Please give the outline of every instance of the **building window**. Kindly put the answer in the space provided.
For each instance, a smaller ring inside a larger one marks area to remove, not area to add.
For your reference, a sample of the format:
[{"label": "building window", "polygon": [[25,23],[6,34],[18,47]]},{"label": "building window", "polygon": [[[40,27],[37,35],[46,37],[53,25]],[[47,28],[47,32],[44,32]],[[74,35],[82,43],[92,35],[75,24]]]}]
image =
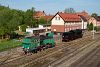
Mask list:
[{"label": "building window", "polygon": [[57,20],[57,17],[55,17],[55,20]]}]

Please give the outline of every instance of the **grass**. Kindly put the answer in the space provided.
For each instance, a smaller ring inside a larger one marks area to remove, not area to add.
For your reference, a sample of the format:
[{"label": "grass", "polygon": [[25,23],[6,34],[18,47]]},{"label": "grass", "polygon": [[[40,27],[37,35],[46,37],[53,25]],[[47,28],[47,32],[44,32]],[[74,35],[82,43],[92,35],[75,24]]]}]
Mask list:
[{"label": "grass", "polygon": [[13,48],[20,46],[21,46],[21,42],[14,40],[3,40],[1,41],[0,42],[0,52],[3,51]]}]

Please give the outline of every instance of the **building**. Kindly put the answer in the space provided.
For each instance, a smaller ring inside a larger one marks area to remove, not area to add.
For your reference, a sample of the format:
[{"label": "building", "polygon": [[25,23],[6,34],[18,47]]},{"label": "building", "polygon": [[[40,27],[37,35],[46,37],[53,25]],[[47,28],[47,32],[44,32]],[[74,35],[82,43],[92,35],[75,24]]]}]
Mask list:
[{"label": "building", "polygon": [[76,29],[86,29],[87,27],[87,21],[86,23],[85,19],[82,18],[86,18],[85,17],[77,15],[78,14],[65,13],[60,12],[56,13],[56,14],[51,20],[51,31],[56,32],[65,32]]},{"label": "building", "polygon": [[34,18],[38,20],[39,19],[42,17],[46,16],[45,12],[43,11],[36,11],[34,16],[33,14],[33,16]]},{"label": "building", "polygon": [[49,15],[51,14],[47,15],[46,14],[44,11],[36,11],[36,12],[33,16],[35,19],[40,20],[38,19],[42,18],[47,22],[44,24],[48,24],[49,23],[51,19],[54,15]]},{"label": "building", "polygon": [[100,26],[100,16],[95,16],[97,17],[92,17],[89,19],[89,23],[93,23],[94,26]]},{"label": "building", "polygon": [[82,15],[77,15],[80,16],[82,22],[82,26],[81,29],[87,29],[87,26],[88,22],[87,18],[86,18]]},{"label": "building", "polygon": [[54,15],[46,15],[45,14],[44,19],[48,22],[52,19]]},{"label": "building", "polygon": [[83,12],[78,12],[75,14],[80,15],[86,18],[87,22],[89,20],[91,16],[85,11],[81,11]]},{"label": "building", "polygon": [[30,34],[38,34],[36,33],[40,34],[43,34],[47,32],[50,32],[51,31],[51,27],[50,26],[52,25],[39,25],[39,27],[35,28],[26,28],[26,32]]}]

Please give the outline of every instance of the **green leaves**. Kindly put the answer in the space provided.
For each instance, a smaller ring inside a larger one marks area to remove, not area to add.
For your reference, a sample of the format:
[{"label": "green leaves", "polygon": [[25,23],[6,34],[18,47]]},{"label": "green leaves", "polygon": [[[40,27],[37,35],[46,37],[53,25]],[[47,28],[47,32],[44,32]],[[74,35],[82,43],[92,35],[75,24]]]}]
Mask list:
[{"label": "green leaves", "polygon": [[93,30],[93,24],[92,21],[89,25],[89,23],[87,24],[88,30]]},{"label": "green leaves", "polygon": [[25,24],[31,27],[37,26],[36,25],[36,21],[34,17],[33,16],[35,12],[34,8],[30,9],[28,9],[25,13],[24,18]]},{"label": "green leaves", "polygon": [[23,32],[24,31],[25,31],[27,26],[33,27],[37,26],[37,22],[36,24],[37,20],[34,18],[33,17],[34,13],[35,15],[35,11],[33,7],[32,8],[27,10],[28,11],[24,11],[13,9],[8,8],[10,7],[1,6],[0,4],[0,36],[4,36],[9,35],[15,31],[18,30],[18,26],[23,26],[21,27]]},{"label": "green leaves", "polygon": [[92,13],[91,17],[92,16],[93,17],[97,17],[98,15],[96,13]]},{"label": "green leaves", "polygon": [[34,8],[30,9],[25,12],[20,10],[11,9],[7,7],[1,6],[0,4],[0,36],[4,36],[9,34],[9,35],[15,31],[18,30],[18,26],[24,25],[22,27],[25,29],[23,30],[24,32],[27,26],[32,26],[30,27],[35,26],[35,22],[36,22],[33,17],[34,12],[35,12]]},{"label": "green leaves", "polygon": [[66,13],[75,13],[75,12],[74,8],[67,8],[63,11]]},{"label": "green leaves", "polygon": [[45,21],[44,17],[41,17],[38,22],[40,23],[38,24],[45,24],[46,23],[46,19]]}]

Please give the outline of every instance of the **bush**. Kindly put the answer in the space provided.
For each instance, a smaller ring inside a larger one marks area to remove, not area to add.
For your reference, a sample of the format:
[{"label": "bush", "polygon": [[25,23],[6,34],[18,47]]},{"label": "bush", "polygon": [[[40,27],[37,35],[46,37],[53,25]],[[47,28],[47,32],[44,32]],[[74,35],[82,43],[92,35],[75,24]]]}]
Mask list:
[{"label": "bush", "polygon": [[21,25],[21,28],[23,32],[26,32],[27,25],[23,24],[25,25]]},{"label": "bush", "polygon": [[97,25],[94,29],[97,31],[100,31],[100,26],[97,27]]},{"label": "bush", "polygon": [[91,24],[87,24],[88,31],[89,29],[90,31],[93,30],[93,23],[89,23]]}]

